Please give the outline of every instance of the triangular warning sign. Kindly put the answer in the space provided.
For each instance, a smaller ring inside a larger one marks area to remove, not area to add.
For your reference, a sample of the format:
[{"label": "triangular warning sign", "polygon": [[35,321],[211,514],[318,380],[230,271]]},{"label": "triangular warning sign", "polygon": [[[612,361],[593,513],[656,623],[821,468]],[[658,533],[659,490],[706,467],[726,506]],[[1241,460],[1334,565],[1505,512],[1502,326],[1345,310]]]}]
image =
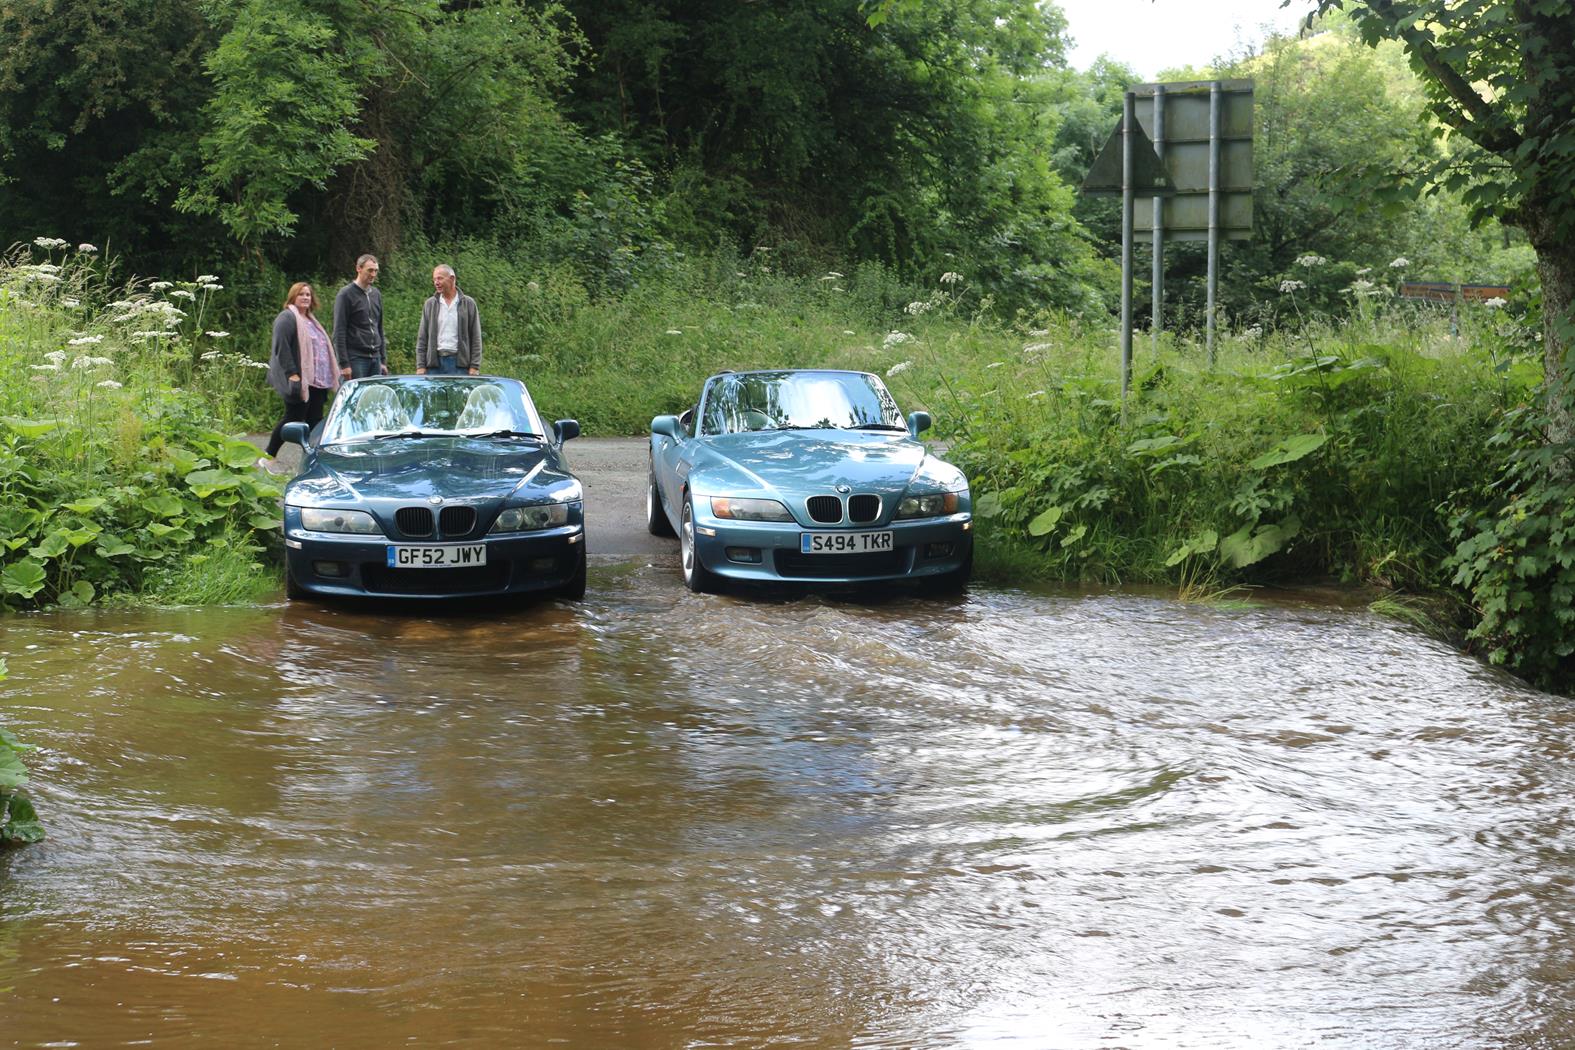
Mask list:
[{"label": "triangular warning sign", "polygon": [[[1133,190],[1135,195],[1148,196],[1162,196],[1175,194],[1178,190],[1171,181],[1150,140],[1139,123],[1134,129],[1133,146]],[[1091,167],[1082,185],[1082,192],[1089,195],[1118,195],[1122,193],[1123,137],[1124,118],[1118,124]]]}]

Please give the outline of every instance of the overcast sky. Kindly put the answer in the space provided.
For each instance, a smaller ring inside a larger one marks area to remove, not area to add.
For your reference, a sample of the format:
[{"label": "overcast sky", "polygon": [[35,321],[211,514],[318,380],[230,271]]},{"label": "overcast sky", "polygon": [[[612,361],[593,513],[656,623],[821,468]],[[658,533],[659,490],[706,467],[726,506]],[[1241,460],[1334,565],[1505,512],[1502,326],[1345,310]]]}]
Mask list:
[{"label": "overcast sky", "polygon": [[1257,43],[1267,35],[1265,25],[1287,31],[1314,5],[1312,0],[1295,0],[1289,9],[1280,7],[1280,0],[1052,0],[1066,13],[1074,45],[1069,57],[1074,68],[1085,69],[1104,52],[1133,68],[1144,78],[1154,78],[1162,68],[1209,64],[1215,57],[1241,51],[1239,43]]}]

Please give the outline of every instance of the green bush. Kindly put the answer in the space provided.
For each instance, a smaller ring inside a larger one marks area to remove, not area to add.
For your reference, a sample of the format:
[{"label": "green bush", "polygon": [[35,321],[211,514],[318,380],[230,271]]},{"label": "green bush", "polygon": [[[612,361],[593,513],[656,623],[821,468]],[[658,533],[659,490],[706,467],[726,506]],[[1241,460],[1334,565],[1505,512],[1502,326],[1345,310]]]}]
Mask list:
[{"label": "green bush", "polygon": [[[31,802],[23,790],[29,779],[28,773],[19,756],[32,748],[18,740],[10,733],[0,726],[0,848],[39,841],[44,837],[44,832]],[[5,661],[0,659],[0,682],[6,677]]]}]

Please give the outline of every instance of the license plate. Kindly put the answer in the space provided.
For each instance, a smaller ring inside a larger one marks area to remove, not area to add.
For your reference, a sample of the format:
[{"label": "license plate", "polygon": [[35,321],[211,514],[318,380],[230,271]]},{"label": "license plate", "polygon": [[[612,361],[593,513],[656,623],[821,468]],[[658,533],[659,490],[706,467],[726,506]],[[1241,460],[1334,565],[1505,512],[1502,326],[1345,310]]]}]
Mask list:
[{"label": "license plate", "polygon": [[387,568],[412,568],[416,569],[482,566],[486,565],[486,545],[436,545],[426,546],[390,545],[386,548]]},{"label": "license plate", "polygon": [[812,554],[852,554],[890,551],[894,549],[894,533],[890,531],[871,532],[814,532],[801,534],[801,553]]}]

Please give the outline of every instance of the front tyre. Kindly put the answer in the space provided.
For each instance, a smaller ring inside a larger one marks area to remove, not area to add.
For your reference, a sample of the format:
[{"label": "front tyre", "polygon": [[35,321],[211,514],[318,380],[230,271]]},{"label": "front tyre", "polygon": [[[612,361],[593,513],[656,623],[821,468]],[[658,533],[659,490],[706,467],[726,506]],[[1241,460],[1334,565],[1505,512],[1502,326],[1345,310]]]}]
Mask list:
[{"label": "front tyre", "polygon": [[704,566],[698,555],[691,501],[686,498],[683,506],[681,527],[679,535],[681,554],[681,566],[686,587],[693,593],[716,593],[720,588],[720,579]]},{"label": "front tyre", "polygon": [[571,601],[578,601],[584,598],[586,592],[587,574],[587,553],[582,542],[580,546],[577,566],[573,574],[566,583],[559,587],[555,594],[560,598]]},{"label": "front tyre", "polygon": [[287,600],[292,601],[305,599],[309,596],[308,592],[297,583],[287,561],[285,568],[285,595]]},{"label": "front tyre", "polygon": [[662,504],[655,476],[653,463],[649,476],[645,503],[648,532],[654,536],[670,538],[674,536],[674,530]]}]

